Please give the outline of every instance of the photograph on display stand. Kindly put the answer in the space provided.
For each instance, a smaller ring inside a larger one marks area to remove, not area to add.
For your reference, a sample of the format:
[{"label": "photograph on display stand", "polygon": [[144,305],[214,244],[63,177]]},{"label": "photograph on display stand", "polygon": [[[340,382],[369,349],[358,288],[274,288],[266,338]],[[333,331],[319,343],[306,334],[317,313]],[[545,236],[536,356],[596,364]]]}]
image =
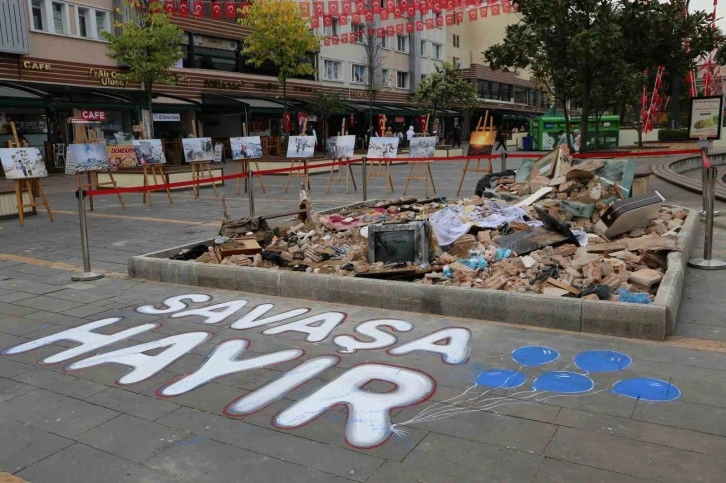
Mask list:
[{"label": "photograph on display stand", "polygon": [[367,156],[370,158],[397,158],[397,152],[400,139],[397,137],[374,137],[370,139],[370,141]]},{"label": "photograph on display stand", "polygon": [[474,155],[486,155],[491,154],[494,146],[496,131],[473,131],[471,134],[467,154],[471,156]]},{"label": "photograph on display stand", "polygon": [[135,149],[138,162],[142,165],[161,164],[165,164],[166,162],[164,150],[160,139],[148,139],[146,140],[134,140],[133,145]]},{"label": "photograph on display stand", "polygon": [[247,137],[238,137],[230,138],[230,142],[232,159],[236,160],[257,158],[261,158],[263,154],[261,140],[260,136],[249,136]]},{"label": "photograph on display stand", "polygon": [[7,179],[21,179],[47,177],[48,175],[44,160],[38,148],[2,148],[0,151],[0,159],[5,175]]},{"label": "photograph on display stand", "polygon": [[423,158],[434,157],[435,149],[437,142],[437,137],[433,136],[434,137],[414,137],[410,142],[410,147],[409,158]]},{"label": "photograph on display stand", "polygon": [[131,133],[118,132],[113,134],[117,145],[131,145],[134,140],[134,135]]},{"label": "photograph on display stand", "polygon": [[205,138],[183,138],[182,141],[186,163],[205,162],[212,163],[215,157],[213,144],[211,138],[207,137]]},{"label": "photograph on display stand", "polygon": [[139,165],[136,154],[135,147],[131,145],[107,145],[106,148],[108,155],[109,164],[111,169],[114,170],[121,168],[135,167]]},{"label": "photograph on display stand", "polygon": [[310,158],[314,156],[315,140],[315,136],[290,136],[288,144],[287,155],[288,158]]},{"label": "photograph on display stand", "polygon": [[345,136],[335,136],[329,138],[326,151],[326,156],[333,159],[349,159],[353,157],[355,146],[355,135],[347,135]]},{"label": "photograph on display stand", "polygon": [[108,156],[105,143],[86,143],[82,144],[71,144],[68,149],[70,156],[70,163],[67,158],[66,167],[66,174],[75,174],[79,172],[83,172],[105,170],[109,169],[109,165]]}]

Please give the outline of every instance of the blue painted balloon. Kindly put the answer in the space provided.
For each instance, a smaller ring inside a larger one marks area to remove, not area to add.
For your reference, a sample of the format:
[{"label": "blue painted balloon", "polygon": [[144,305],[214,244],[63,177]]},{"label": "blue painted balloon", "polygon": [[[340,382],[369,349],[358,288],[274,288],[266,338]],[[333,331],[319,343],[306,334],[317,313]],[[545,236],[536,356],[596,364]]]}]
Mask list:
[{"label": "blue painted balloon", "polygon": [[476,381],[477,385],[493,388],[502,388],[509,389],[521,386],[526,380],[526,376],[522,373],[507,369],[492,369],[480,373]]},{"label": "blue painted balloon", "polygon": [[536,378],[532,385],[532,389],[542,391],[561,392],[559,393],[574,394],[588,392],[594,388],[594,382],[588,377],[584,375],[572,372],[564,371],[550,371],[542,374]]},{"label": "blue painted balloon", "polygon": [[680,388],[671,383],[657,379],[647,378],[631,378],[616,382],[610,392],[631,398],[649,401],[671,401],[679,398],[681,394]]},{"label": "blue painted balloon", "polygon": [[512,359],[523,366],[536,366],[545,364],[554,361],[559,357],[559,353],[557,350],[543,346],[524,346],[514,350],[512,353]]},{"label": "blue painted balloon", "polygon": [[597,373],[604,372],[612,372],[622,370],[628,367],[632,363],[632,359],[626,354],[614,351],[604,350],[592,350],[579,353],[575,356],[574,361],[577,367],[584,371]]}]

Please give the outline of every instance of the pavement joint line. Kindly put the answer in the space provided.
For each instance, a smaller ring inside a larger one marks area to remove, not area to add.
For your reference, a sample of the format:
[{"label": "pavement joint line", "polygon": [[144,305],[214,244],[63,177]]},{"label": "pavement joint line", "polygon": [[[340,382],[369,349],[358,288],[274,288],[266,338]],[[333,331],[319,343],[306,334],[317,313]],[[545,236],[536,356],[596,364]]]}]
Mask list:
[{"label": "pavement joint line", "polygon": [[[218,223],[205,222],[201,221],[172,219],[126,215],[109,214],[93,212],[87,212],[87,216],[106,218],[111,218],[157,222],[188,225],[218,226]],[[72,215],[78,215],[78,212],[73,210],[59,210],[53,209],[53,213]]]},{"label": "pavement joint line", "polygon": [[[14,261],[18,263],[39,266],[68,271],[83,272],[83,268],[75,265],[62,262],[51,261],[29,257],[14,254],[0,253],[0,260]],[[106,276],[114,278],[126,278],[129,276],[126,273],[109,271],[105,271],[101,269],[96,272],[102,273]]]}]

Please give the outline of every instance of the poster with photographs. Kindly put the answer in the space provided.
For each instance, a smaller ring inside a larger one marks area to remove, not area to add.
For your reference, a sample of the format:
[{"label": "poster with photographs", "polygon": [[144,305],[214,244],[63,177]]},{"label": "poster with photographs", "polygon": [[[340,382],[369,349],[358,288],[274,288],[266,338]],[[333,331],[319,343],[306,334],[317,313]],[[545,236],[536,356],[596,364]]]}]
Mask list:
[{"label": "poster with photographs", "polygon": [[146,140],[134,140],[133,145],[135,149],[137,159],[140,165],[162,164],[166,163],[165,155],[162,144],[161,139],[148,139]]},{"label": "poster with photographs", "polygon": [[48,176],[46,167],[39,148],[2,148],[0,151],[0,161],[7,179],[22,179],[46,177]]},{"label": "poster with photographs", "polygon": [[211,138],[205,137],[207,138],[183,138],[182,141],[185,158],[187,163],[203,162],[210,163],[214,161],[214,148]]},{"label": "poster with photographs", "polygon": [[348,135],[344,136],[329,137],[326,152],[326,156],[333,159],[348,159],[353,158],[355,146],[355,135]]},{"label": "poster with photographs", "polygon": [[370,140],[367,156],[370,158],[396,158],[399,142],[399,137],[372,137]]},{"label": "poster with photographs", "polygon": [[240,137],[230,138],[230,143],[232,158],[234,160],[261,158],[263,154],[262,149],[262,145],[260,136],[249,136],[247,137]]},{"label": "poster with photographs", "polygon": [[438,138],[435,136],[430,137],[415,137],[410,140],[409,158],[424,158],[433,157]]},{"label": "poster with photographs", "polygon": [[133,133],[117,132],[113,134],[117,145],[131,145],[134,140],[134,137]]},{"label": "poster with photographs", "polygon": [[313,157],[316,140],[316,136],[290,136],[288,144],[287,155],[288,158],[309,158]]},{"label": "poster with photographs", "polygon": [[495,140],[496,132],[494,131],[472,131],[467,154],[471,156],[474,155],[484,155],[491,154]]},{"label": "poster with photographs", "polygon": [[66,158],[66,174],[75,174],[81,172],[108,170],[109,166],[108,156],[105,143],[87,143],[83,144],[72,144],[68,146],[68,154]]},{"label": "poster with photographs", "polygon": [[134,145],[107,145],[106,148],[110,169],[115,170],[119,168],[126,168],[138,166],[138,162]]}]

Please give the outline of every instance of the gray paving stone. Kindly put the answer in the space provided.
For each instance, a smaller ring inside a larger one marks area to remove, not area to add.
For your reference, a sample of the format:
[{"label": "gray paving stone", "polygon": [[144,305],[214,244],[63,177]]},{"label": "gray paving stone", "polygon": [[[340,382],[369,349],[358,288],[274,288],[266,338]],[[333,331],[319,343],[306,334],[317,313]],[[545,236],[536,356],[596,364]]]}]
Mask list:
[{"label": "gray paving stone", "polygon": [[62,326],[67,328],[71,328],[88,323],[88,320],[78,317],[50,312],[44,311],[35,311],[23,316],[23,318],[40,321]]},{"label": "gray paving stone", "polygon": [[0,415],[19,421],[34,425],[40,429],[72,438],[114,417],[120,413],[61,395],[39,389],[3,403],[0,407]]},{"label": "gray paving stone", "polygon": [[576,482],[599,483],[642,483],[647,480],[639,478],[599,469],[587,466],[575,464],[550,458],[546,458],[539,470],[533,483],[565,483]]},{"label": "gray paving stone", "polygon": [[443,475],[428,469],[419,468],[394,462],[386,461],[371,478],[367,480],[367,483],[408,483],[415,482],[438,483],[458,483],[479,482],[479,478],[468,479],[460,477]]},{"label": "gray paving stone", "polygon": [[2,315],[0,318],[0,332],[6,333],[11,335],[22,336],[39,330],[47,326],[47,323],[39,321],[29,320],[18,316]]},{"label": "gray paving stone", "polygon": [[673,401],[666,404],[638,401],[632,417],[637,420],[713,434],[726,437],[726,409],[723,408],[690,403],[682,401]]},{"label": "gray paving stone", "polygon": [[32,308],[24,307],[17,305],[9,303],[0,302],[0,314],[11,316],[21,316],[34,311]]},{"label": "gray paving stone", "polygon": [[[0,357],[0,377],[10,378],[22,373],[31,371],[35,368],[33,366],[12,360],[7,357]],[[11,346],[3,346],[3,350],[5,348]]]},{"label": "gray paving stone", "polygon": [[[442,419],[412,424],[418,428],[459,438],[478,442],[504,446],[511,449],[541,454],[545,449],[556,429],[555,425],[484,411],[448,406],[436,406],[425,415],[437,416]],[[402,410],[395,418],[396,423],[409,420],[421,412],[421,408],[417,406]],[[454,412],[449,411],[452,407]]]},{"label": "gray paving stone", "polygon": [[24,307],[27,307],[36,310],[42,310],[57,313],[61,313],[84,304],[83,302],[55,299],[48,297],[39,297],[18,301],[14,304]]},{"label": "gray paving stone", "polygon": [[33,391],[35,388],[32,386],[4,378],[0,378],[0,403],[10,400],[29,392]]},{"label": "gray paving stone", "polygon": [[707,482],[721,482],[726,471],[726,460],[700,454],[603,434],[561,427],[557,432],[546,452],[546,456],[575,463],[644,478],[676,482],[693,481],[694,476],[698,474],[698,481]]},{"label": "gray paving stone", "polygon": [[[181,395],[170,398],[168,400],[179,405],[199,409],[216,414],[221,414],[226,406],[231,402],[249,392],[242,389],[214,382],[210,382],[202,387]],[[153,396],[160,386],[151,388],[146,391],[144,395]]]},{"label": "gray paving stone", "polygon": [[[129,368],[114,364],[107,364],[71,372],[69,373],[80,378],[86,379],[109,386],[116,386],[118,379],[129,372]],[[124,390],[136,393],[140,393],[149,392],[151,396],[155,390],[178,376],[167,371],[161,371],[153,376],[136,384],[122,386]]]},{"label": "gray paving stone", "polygon": [[71,376],[65,373],[60,373],[40,368],[29,372],[25,372],[13,378],[14,380],[50,391],[79,399],[83,399],[102,391],[106,388],[105,386]]},{"label": "gray paving stone", "polygon": [[5,471],[16,472],[59,451],[73,443],[73,441],[39,429],[31,425],[18,422],[4,417],[0,417],[0,457],[0,468]]},{"label": "gray paving stone", "polygon": [[14,292],[0,297],[0,302],[8,303],[12,303],[17,301],[35,297],[36,295],[23,292]]},{"label": "gray paving stone", "polygon": [[[15,290],[37,295],[42,295],[61,290],[62,288],[56,285],[49,284],[25,280],[17,279],[12,281],[9,288],[13,288]],[[44,268],[41,273],[45,274],[46,278],[48,273],[52,273],[52,269]],[[67,283],[71,283],[69,279]],[[63,271],[62,273],[67,276]]]},{"label": "gray paving stone", "polygon": [[186,438],[188,434],[164,426],[128,415],[123,414],[98,426],[76,437],[78,441],[107,452],[137,462],[142,462],[175,443]]},{"label": "gray paving stone", "polygon": [[439,434],[431,433],[419,444],[403,462],[405,464],[449,475],[481,481],[493,482],[498,481],[530,481],[535,475],[542,460],[541,456],[510,450],[502,447],[477,443]]},{"label": "gray paving stone", "polygon": [[557,416],[556,424],[563,426],[591,431],[638,440],[685,450],[708,454],[718,457],[726,456],[726,438],[705,433],[638,421],[571,409],[563,408]]},{"label": "gray paving stone", "polygon": [[252,451],[313,468],[328,473],[348,478],[357,481],[365,481],[383,463],[382,459],[358,453],[331,445],[297,437],[244,422],[188,408],[183,408],[161,418],[156,422],[197,434],[208,436],[215,440]]},{"label": "gray paving stone", "polygon": [[171,474],[181,476],[191,481],[210,483],[218,482],[225,483],[232,481],[241,483],[266,481],[275,482],[292,481],[301,483],[308,482],[333,482],[340,483],[351,480],[341,478],[299,465],[276,459],[212,440],[206,437],[193,437],[176,445],[147,461],[148,467]]},{"label": "gray paving stone", "polygon": [[100,406],[144,419],[153,421],[179,408],[179,406],[171,401],[142,395],[121,389],[110,387],[101,392],[86,398],[87,402]]},{"label": "gray paving stone", "polygon": [[76,443],[27,468],[16,475],[34,483],[55,483],[62,482],[85,483],[97,483],[101,481],[105,483],[139,483],[144,482],[153,483],[189,482],[193,481],[149,469],[141,465],[82,444]]},{"label": "gray paving stone", "polygon": [[93,317],[98,314],[109,310],[108,306],[99,302],[95,302],[97,303],[93,303],[72,308],[63,312],[65,315],[69,315],[75,317],[84,317],[88,318]]}]

